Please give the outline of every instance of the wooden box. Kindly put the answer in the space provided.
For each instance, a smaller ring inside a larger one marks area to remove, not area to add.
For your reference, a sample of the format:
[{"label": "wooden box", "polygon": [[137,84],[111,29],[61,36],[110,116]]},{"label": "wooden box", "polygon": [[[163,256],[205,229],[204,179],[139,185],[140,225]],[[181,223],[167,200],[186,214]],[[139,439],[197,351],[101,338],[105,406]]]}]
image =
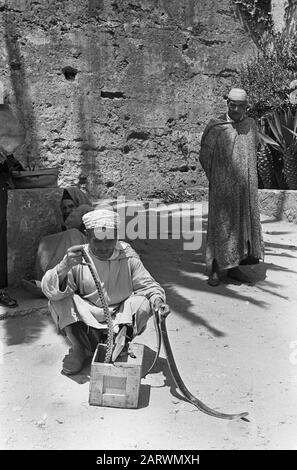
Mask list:
[{"label": "wooden box", "polygon": [[106,345],[99,343],[93,357],[91,365],[89,397],[89,404],[94,405],[108,407],[133,408],[137,408],[138,402],[142,370],[143,357],[144,353],[144,348],[143,344],[133,343],[129,347],[136,357],[134,358],[127,354],[122,358],[118,358],[114,364],[110,363],[104,363],[105,351]]}]

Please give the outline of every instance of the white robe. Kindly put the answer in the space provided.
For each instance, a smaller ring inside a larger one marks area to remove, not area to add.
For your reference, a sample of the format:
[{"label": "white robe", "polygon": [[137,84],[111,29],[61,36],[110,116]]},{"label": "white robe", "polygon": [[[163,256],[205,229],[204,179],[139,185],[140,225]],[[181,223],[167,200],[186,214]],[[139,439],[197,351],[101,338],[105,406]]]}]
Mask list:
[{"label": "white robe", "polygon": [[[107,261],[99,260],[90,251],[88,245],[84,246],[89,255],[101,281],[105,298],[113,313],[114,326],[124,323],[133,324],[132,317],[138,312],[142,320],[135,327],[135,333],[139,334],[144,328],[144,324],[151,314],[151,305],[156,297],[161,297],[165,302],[165,293],[162,287],[156,282],[145,268],[135,251],[126,242],[118,241],[112,256]],[[61,329],[77,321],[81,321],[90,326],[97,328],[106,328],[106,323],[102,319],[103,309],[95,285],[88,266],[84,265],[77,265],[69,271],[64,291],[60,290],[57,266],[47,271],[42,280],[41,285],[42,290],[49,300],[49,307],[56,324]]]}]

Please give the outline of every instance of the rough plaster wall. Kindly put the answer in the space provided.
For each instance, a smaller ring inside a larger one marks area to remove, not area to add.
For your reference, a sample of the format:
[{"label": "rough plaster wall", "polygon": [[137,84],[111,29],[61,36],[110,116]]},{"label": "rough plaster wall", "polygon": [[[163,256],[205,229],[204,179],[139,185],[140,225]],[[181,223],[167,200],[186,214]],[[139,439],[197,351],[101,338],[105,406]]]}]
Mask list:
[{"label": "rough plaster wall", "polygon": [[8,267],[8,279],[9,285],[18,285],[23,278],[33,279],[35,272],[34,266],[39,242],[43,236],[59,232],[61,229],[61,222],[60,203],[63,191],[61,188],[48,188],[42,189],[12,190],[8,191],[7,223]]},{"label": "rough plaster wall", "polygon": [[[60,170],[60,185],[81,184],[95,197],[122,194],[137,197],[150,195],[154,189],[185,188],[206,183],[200,165],[197,161],[201,133],[210,116],[226,107],[222,97],[230,85],[236,85],[238,67],[246,57],[255,52],[252,41],[237,17],[232,0],[32,0],[0,0],[1,27],[0,38],[0,66],[7,101],[19,112],[27,129],[27,143],[18,155],[25,162],[27,157],[42,167],[58,166]],[[61,70],[69,65],[78,71],[73,80],[67,80]]]}]

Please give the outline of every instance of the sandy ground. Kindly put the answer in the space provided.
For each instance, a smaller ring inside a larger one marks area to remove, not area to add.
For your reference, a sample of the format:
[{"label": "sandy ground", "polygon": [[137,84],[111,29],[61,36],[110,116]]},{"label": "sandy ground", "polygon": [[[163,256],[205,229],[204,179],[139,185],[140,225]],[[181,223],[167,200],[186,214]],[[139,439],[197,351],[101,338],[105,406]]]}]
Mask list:
[{"label": "sandy ground", "polygon": [[[163,350],[154,371],[142,380],[138,409],[119,409],[88,405],[90,367],[88,363],[80,374],[71,378],[61,375],[61,362],[68,349],[63,337],[57,334],[46,311],[45,300],[30,299],[23,293],[19,293],[21,304],[17,315],[9,317],[1,309],[0,334],[1,343],[0,386],[0,449],[167,449],[297,449],[297,273],[297,225],[262,218],[266,250],[265,263],[243,268],[255,281],[252,286],[239,285],[224,279],[220,287],[212,288],[207,285],[204,270],[202,250],[184,251],[180,240],[138,240],[132,243],[140,254],[146,266],[165,288],[172,311],[166,322],[173,350],[181,374],[190,391],[208,405],[224,412],[249,412],[250,422],[222,420],[205,415],[180,397],[172,382]],[[145,368],[150,364],[156,344],[153,322],[149,321],[147,331],[136,340],[145,344]],[[205,206],[202,218],[204,236],[206,219]]]}]

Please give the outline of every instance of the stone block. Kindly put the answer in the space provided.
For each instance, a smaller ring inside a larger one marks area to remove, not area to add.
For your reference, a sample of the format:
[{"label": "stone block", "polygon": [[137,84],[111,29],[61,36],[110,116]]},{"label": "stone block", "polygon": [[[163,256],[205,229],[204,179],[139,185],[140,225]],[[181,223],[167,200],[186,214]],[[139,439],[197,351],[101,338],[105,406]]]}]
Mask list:
[{"label": "stone block", "polygon": [[39,242],[43,236],[55,233],[61,231],[61,222],[60,203],[63,191],[63,188],[49,188],[39,189],[16,189],[8,191],[8,200],[7,215],[8,227],[7,232],[8,254],[8,281],[9,285],[14,286],[19,285],[22,278],[34,278],[34,271],[35,259]]},{"label": "stone block", "polygon": [[286,220],[289,222],[297,223],[297,191],[291,190],[275,190],[265,189],[263,190],[259,190],[259,197],[260,211],[264,214],[270,216],[279,220]]},{"label": "stone block", "polygon": [[[297,191],[293,190],[262,189],[258,189],[260,213],[270,216],[278,220],[285,220],[293,223],[297,223]],[[191,188],[191,192],[195,194],[196,201],[204,201],[208,200],[208,188],[204,187]]]}]

